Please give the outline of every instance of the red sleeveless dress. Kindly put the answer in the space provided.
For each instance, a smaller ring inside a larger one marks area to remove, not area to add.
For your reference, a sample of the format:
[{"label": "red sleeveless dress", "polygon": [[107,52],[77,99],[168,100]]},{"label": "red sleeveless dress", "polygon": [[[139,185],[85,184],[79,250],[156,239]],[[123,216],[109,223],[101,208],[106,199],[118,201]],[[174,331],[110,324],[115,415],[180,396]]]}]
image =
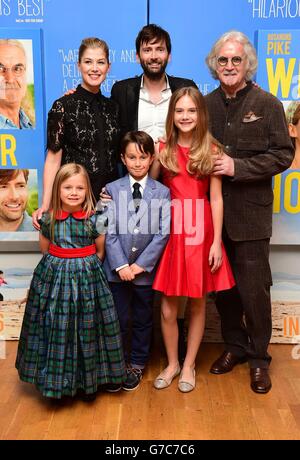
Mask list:
[{"label": "red sleeveless dress", "polygon": [[186,169],[189,153],[189,149],[178,145],[177,150],[178,163],[180,172],[173,176],[163,167],[163,182],[170,190],[172,202],[171,219],[171,228],[170,237],[163,254],[154,280],[153,289],[160,291],[169,296],[185,296],[197,298],[203,297],[208,292],[230,289],[235,283],[225,250],[222,244],[223,261],[221,267],[212,275],[209,263],[209,253],[213,240],[213,226],[211,208],[208,198],[209,186],[209,177],[198,179],[188,173]]}]

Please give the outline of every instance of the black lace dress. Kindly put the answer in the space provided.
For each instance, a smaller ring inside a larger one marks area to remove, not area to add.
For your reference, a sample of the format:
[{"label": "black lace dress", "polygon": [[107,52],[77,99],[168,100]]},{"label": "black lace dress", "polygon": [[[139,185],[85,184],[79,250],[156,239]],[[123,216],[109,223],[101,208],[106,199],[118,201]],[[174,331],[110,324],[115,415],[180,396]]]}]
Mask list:
[{"label": "black lace dress", "polygon": [[114,101],[103,96],[100,92],[96,94],[89,92],[79,85],[75,93],[69,96],[65,96],[55,101],[48,115],[47,140],[47,148],[55,153],[62,149],[62,164],[73,162],[83,165],[87,170],[91,181],[93,192],[97,201],[102,187],[117,178],[117,169],[118,151],[120,131],[118,107]]}]

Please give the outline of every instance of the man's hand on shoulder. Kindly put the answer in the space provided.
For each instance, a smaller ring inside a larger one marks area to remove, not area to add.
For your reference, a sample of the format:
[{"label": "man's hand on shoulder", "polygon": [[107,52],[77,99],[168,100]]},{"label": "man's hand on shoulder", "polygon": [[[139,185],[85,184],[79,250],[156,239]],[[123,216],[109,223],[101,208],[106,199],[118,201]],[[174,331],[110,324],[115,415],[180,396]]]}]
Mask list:
[{"label": "man's hand on shoulder", "polygon": [[235,172],[234,169],[234,160],[230,156],[225,153],[221,155],[217,156],[216,160],[215,161],[212,173],[214,175],[224,175],[228,176],[233,177]]},{"label": "man's hand on shoulder", "polygon": [[69,96],[75,93],[76,93],[76,89],[70,89],[64,93],[64,96]]}]

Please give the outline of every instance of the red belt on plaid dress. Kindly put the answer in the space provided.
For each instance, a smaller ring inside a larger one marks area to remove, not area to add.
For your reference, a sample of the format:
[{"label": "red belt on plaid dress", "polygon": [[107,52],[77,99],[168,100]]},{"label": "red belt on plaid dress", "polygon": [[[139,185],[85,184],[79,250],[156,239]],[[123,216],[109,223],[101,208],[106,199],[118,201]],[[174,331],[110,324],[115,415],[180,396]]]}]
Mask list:
[{"label": "red belt on plaid dress", "polygon": [[95,254],[96,254],[96,248],[95,244],[88,246],[80,248],[63,248],[50,243],[48,253],[51,255],[62,258],[79,258],[89,256]]}]

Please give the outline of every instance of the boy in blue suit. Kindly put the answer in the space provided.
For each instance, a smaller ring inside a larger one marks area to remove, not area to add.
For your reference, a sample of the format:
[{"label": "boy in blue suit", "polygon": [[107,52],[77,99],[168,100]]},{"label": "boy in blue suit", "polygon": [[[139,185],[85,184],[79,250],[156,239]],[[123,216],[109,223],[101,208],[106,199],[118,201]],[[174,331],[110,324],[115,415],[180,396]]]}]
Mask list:
[{"label": "boy in blue suit", "polygon": [[[170,215],[170,196],[169,189],[158,182],[149,177],[148,173],[154,158],[154,144],[152,138],[143,131],[131,131],[124,136],[121,147],[122,161],[127,168],[128,174],[124,177],[106,185],[107,194],[112,198],[108,206],[108,230],[106,236],[106,257],[104,263],[104,267],[110,286],[118,313],[123,341],[125,357],[128,364],[126,380],[123,385],[123,390],[133,390],[138,387],[142,377],[142,373],[148,359],[151,341],[153,309],[153,294],[152,285],[157,264],[169,237]],[[131,340],[129,353],[127,349],[129,335],[130,309],[131,313]]]}]

